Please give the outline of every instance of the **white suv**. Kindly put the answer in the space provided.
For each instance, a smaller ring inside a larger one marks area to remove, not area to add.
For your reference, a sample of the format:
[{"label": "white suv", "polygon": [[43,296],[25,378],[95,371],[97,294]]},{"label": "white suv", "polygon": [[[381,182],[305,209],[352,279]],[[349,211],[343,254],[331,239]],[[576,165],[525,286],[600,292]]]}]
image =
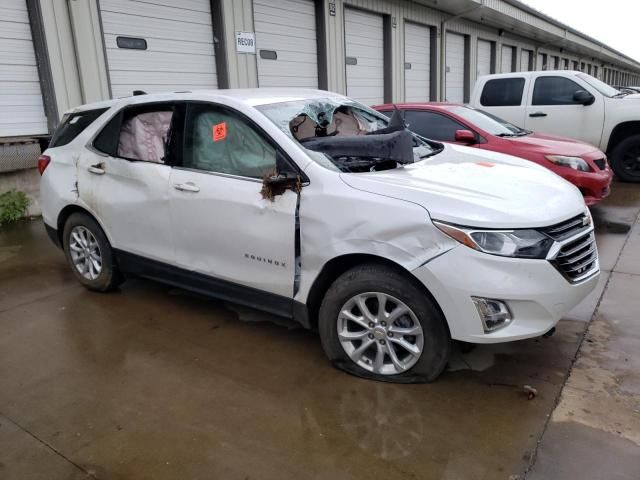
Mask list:
[{"label": "white suv", "polygon": [[475,107],[491,113],[521,127],[537,132],[564,136],[584,141],[598,147],[608,155],[611,167],[618,177],[625,181],[640,182],[640,94],[632,94],[628,91],[622,92],[585,73],[573,70],[519,72],[482,76],[476,81],[470,103]]},{"label": "white suv", "polygon": [[111,291],[129,275],[143,276],[294,319],[309,328],[318,328],[325,353],[335,365],[358,375],[393,381],[431,381],[439,375],[449,359],[451,339],[477,343],[504,342],[542,335],[596,286],[599,267],[591,220],[579,191],[558,176],[533,163],[500,154],[422,140],[410,133],[396,116],[390,119],[341,95],[312,90],[258,89],[143,95],[79,107],[67,114],[39,163],[44,222],[52,240],[62,247],[77,279],[89,289]]}]

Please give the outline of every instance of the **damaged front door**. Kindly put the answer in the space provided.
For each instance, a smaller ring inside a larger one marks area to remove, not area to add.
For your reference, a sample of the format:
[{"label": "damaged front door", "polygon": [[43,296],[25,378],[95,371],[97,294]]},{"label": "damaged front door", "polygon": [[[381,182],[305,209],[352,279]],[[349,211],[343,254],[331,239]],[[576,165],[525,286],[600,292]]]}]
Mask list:
[{"label": "damaged front door", "polygon": [[206,103],[192,103],[187,106],[182,165],[173,168],[170,179],[170,205],[178,266],[213,277],[239,287],[236,291],[240,295],[251,295],[251,290],[241,289],[242,286],[292,299],[295,270],[295,220],[297,194],[290,190],[271,198],[263,198],[263,178],[276,170],[277,148],[239,113],[227,108]]}]

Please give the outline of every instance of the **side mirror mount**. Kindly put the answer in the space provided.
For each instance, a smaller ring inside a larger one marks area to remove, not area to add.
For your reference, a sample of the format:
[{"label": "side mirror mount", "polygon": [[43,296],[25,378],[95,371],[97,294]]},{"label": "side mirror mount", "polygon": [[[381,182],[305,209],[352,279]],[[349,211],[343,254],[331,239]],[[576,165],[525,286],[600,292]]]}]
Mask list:
[{"label": "side mirror mount", "polygon": [[573,98],[574,102],[587,106],[593,104],[595,101],[595,97],[590,93],[584,90],[579,90],[574,93]]},{"label": "side mirror mount", "polygon": [[274,201],[275,197],[284,194],[286,190],[292,190],[299,193],[301,186],[301,181],[300,176],[295,173],[287,171],[281,172],[277,172],[273,171],[264,176],[261,192],[262,198]]},{"label": "side mirror mount", "polygon": [[468,130],[461,129],[455,131],[455,141],[469,145],[477,143],[476,135],[472,131]]}]

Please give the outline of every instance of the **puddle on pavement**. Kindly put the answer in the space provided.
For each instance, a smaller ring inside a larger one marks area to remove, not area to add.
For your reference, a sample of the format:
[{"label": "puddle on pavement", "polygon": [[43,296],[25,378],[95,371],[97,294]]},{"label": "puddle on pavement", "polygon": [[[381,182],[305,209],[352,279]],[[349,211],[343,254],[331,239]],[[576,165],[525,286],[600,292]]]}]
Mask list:
[{"label": "puddle on pavement", "polygon": [[[324,357],[317,335],[281,322],[273,324],[268,316],[146,281],[127,281],[119,293],[102,295],[71,287],[0,314],[0,412],[27,423],[32,433],[75,462],[100,474],[98,478],[123,479],[145,475],[150,478],[349,479],[363,478],[408,479],[505,479],[524,471],[562,386],[585,326],[583,322],[562,321],[553,338],[480,346],[467,353],[456,352],[448,371],[435,383],[427,385],[393,385],[354,378],[331,367]],[[0,232],[0,247],[25,244],[9,261],[26,292],[35,278],[20,272],[19,265],[29,265],[33,256],[60,269],[41,269],[39,283],[74,282],[63,275],[64,257],[52,247],[40,248],[47,238],[40,224]],[[524,384],[536,387],[539,396],[529,401],[522,391]],[[621,231],[622,227],[612,224],[598,227]]]}]

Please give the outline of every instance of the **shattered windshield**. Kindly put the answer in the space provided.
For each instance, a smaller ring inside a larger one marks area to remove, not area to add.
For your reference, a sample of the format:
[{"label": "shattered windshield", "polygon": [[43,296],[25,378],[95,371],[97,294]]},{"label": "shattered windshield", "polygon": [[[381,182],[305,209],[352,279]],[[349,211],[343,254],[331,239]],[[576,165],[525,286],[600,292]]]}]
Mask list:
[{"label": "shattered windshield", "polygon": [[429,143],[407,130],[400,112],[391,120],[368,108],[350,100],[316,99],[294,101],[263,105],[256,107],[283,131],[296,140],[304,147],[311,158],[327,168],[345,172],[366,172],[392,169],[404,164],[416,162],[439,152],[442,148],[439,144]]}]

